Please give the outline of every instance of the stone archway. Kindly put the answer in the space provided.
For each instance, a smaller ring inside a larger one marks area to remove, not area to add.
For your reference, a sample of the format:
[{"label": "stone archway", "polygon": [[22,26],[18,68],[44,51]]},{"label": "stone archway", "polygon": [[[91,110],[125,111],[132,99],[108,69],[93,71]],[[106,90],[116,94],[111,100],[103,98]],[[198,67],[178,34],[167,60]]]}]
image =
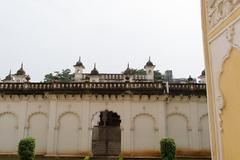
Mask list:
[{"label": "stone archway", "polygon": [[119,155],[121,151],[121,132],[120,125],[121,121],[120,117],[117,113],[110,111],[106,110],[101,112],[100,113],[99,117],[100,121],[93,127],[92,138],[92,151],[94,156],[110,156]]}]

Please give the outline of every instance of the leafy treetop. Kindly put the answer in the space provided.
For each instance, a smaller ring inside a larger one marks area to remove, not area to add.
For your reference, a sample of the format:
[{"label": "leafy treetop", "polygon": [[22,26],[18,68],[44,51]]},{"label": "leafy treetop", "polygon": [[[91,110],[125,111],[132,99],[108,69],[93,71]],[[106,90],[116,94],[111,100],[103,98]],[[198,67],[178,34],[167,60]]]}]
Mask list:
[{"label": "leafy treetop", "polygon": [[59,82],[63,82],[67,83],[72,81],[74,76],[74,74],[71,74],[71,70],[69,69],[63,69],[61,72],[57,71],[56,71],[53,73],[46,74],[44,78],[44,82],[46,83],[50,83],[55,81]]}]

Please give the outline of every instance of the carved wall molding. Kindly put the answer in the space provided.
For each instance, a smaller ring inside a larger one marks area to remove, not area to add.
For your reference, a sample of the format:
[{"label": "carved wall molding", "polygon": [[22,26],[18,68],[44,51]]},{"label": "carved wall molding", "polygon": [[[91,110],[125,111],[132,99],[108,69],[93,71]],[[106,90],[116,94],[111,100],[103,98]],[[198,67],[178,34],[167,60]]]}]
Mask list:
[{"label": "carved wall molding", "polygon": [[207,0],[207,12],[208,18],[209,30],[213,29],[213,28],[226,18],[228,16],[229,16],[232,11],[239,7],[240,1],[240,0]]},{"label": "carved wall molding", "polygon": [[[235,25],[234,24],[230,26],[226,29],[226,33],[225,37],[231,45],[233,48],[237,48],[240,49],[240,45],[236,43],[235,43],[234,39],[236,30],[235,32]],[[229,52],[228,53],[229,55]]]}]

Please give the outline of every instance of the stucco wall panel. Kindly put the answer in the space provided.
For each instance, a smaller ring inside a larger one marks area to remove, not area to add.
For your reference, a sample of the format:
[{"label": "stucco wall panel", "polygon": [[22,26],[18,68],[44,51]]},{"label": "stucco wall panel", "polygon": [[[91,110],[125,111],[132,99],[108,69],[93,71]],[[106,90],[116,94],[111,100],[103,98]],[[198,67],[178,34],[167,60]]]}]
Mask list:
[{"label": "stucco wall panel", "polygon": [[39,154],[45,154],[47,149],[47,142],[48,124],[48,117],[46,113],[42,112],[36,112],[29,116],[28,123],[29,126],[27,127],[28,133],[27,135],[31,137],[34,137],[36,141],[36,153]]},{"label": "stucco wall panel", "polygon": [[155,125],[156,121],[151,115],[147,114],[138,114],[134,119],[134,151],[137,152],[143,152],[156,151],[158,148],[155,146],[159,143],[156,140],[156,134]]},{"label": "stucco wall panel", "polygon": [[17,150],[17,144],[18,126],[18,121],[17,117],[14,113],[10,112],[2,112],[4,113],[0,113],[0,152],[7,153],[16,152]]},{"label": "stucco wall panel", "polygon": [[[168,136],[167,128],[175,129],[177,125],[182,125],[177,123],[182,121],[178,119],[169,123],[167,117],[170,114],[178,112],[184,114],[189,119],[187,127],[199,128],[199,126],[192,126],[196,124],[199,125],[200,121],[198,118],[206,111],[206,97],[195,97],[191,98],[185,97],[182,99],[178,97],[167,100],[165,96],[158,98],[155,96],[131,96],[97,96],[99,97],[85,95],[72,97],[73,96],[58,96],[50,95],[45,98],[33,98],[33,97],[24,99],[14,98],[14,100],[6,98],[0,102],[0,113],[7,112],[13,112],[18,118],[18,128],[16,134],[16,144],[22,138],[30,135],[37,139],[37,143],[40,142],[37,146],[37,152],[43,154],[46,152],[47,155],[75,155],[91,153],[91,146],[93,122],[97,123],[98,113],[105,110],[113,111],[120,115],[121,121],[121,152],[129,154],[135,152],[142,153],[138,151],[144,150],[147,151],[159,151],[159,142],[162,137]],[[200,141],[200,135],[193,135],[189,134],[190,138],[186,139],[188,145],[183,144],[190,149],[196,149],[192,146],[201,146]],[[16,153],[16,147],[10,152],[12,153]],[[187,130],[186,125],[184,120],[183,128]],[[175,135],[179,138],[180,133]],[[193,141],[188,140],[191,138],[194,139]],[[154,152],[144,152],[149,154]],[[191,113],[194,118],[191,119]],[[7,136],[5,132],[3,134]],[[143,148],[138,147],[143,146]]]}]

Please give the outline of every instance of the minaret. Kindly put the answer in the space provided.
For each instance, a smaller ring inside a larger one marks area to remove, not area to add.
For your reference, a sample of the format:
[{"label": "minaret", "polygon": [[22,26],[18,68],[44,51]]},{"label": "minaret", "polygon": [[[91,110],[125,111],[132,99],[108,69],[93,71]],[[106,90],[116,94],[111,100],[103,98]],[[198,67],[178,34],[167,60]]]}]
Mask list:
[{"label": "minaret", "polygon": [[201,74],[198,78],[199,78],[199,83],[206,83],[206,79],[204,78],[206,78],[205,74],[205,70],[203,70]]},{"label": "minaret", "polygon": [[124,75],[131,75],[132,74],[131,71],[129,63],[127,64],[127,68],[124,72]]},{"label": "minaret", "polygon": [[94,67],[90,74],[90,82],[99,82],[100,79],[98,70],[96,68],[96,63],[94,63]]},{"label": "minaret", "polygon": [[127,67],[127,68],[124,72],[124,74],[123,72],[125,79],[124,77],[125,81],[126,82],[132,82],[133,78],[133,73],[131,68],[130,70],[130,66],[128,62]]},{"label": "minaret", "polygon": [[79,57],[79,59],[74,66],[75,70],[74,79],[74,81],[79,82],[83,79],[83,71],[85,68],[82,62],[81,61],[81,57]]},{"label": "minaret", "polygon": [[8,83],[14,82],[13,77],[11,73],[11,69],[9,73],[5,78],[4,80],[3,78],[3,82]]},{"label": "minaret", "polygon": [[149,56],[149,60],[144,67],[144,68],[146,72],[146,79],[149,81],[154,81],[154,71],[155,65],[153,65],[152,61],[151,63],[151,59]]},{"label": "minaret", "polygon": [[23,64],[22,62],[21,67],[16,73],[16,74],[13,75],[15,83],[16,82],[20,82],[18,83],[27,82],[26,76],[27,77],[26,73],[23,68]]}]

